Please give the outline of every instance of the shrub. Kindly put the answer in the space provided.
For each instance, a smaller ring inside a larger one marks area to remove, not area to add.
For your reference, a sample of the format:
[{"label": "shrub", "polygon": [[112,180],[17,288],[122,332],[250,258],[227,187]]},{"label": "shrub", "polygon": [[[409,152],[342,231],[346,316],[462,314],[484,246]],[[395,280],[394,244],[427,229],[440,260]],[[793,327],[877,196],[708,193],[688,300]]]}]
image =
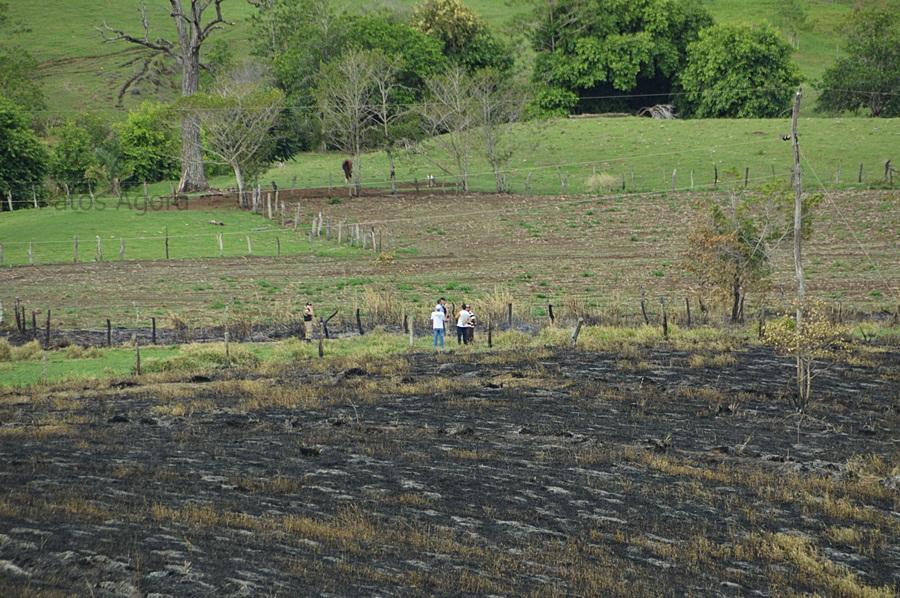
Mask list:
[{"label": "shrub", "polygon": [[76,345],[71,345],[65,349],[65,357],[68,359],[93,359],[103,357],[103,351],[98,348],[89,348]]},{"label": "shrub", "polygon": [[0,362],[10,361],[12,357],[12,351],[11,347],[6,339],[0,339]]},{"label": "shrub", "polygon": [[621,180],[608,173],[600,173],[598,174],[593,174],[586,180],[586,187],[590,193],[596,193],[600,191],[608,191],[617,188]]}]

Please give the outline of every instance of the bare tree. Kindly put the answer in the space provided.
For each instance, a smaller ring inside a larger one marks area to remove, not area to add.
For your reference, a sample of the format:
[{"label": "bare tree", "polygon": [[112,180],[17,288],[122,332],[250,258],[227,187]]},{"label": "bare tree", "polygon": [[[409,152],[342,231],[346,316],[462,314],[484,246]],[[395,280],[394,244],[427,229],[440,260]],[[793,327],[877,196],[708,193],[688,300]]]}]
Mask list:
[{"label": "bare tree", "polygon": [[361,191],[362,153],[366,148],[367,134],[373,122],[372,102],[374,98],[375,60],[373,53],[354,49],[347,52],[339,59],[324,66],[320,74],[316,94],[321,113],[323,132],[329,144],[353,156],[353,188],[358,196]]},{"label": "bare tree", "polygon": [[372,110],[382,145],[389,161],[391,190],[395,195],[397,191],[394,151],[397,140],[394,131],[394,125],[408,114],[408,109],[393,102],[397,92],[403,87],[396,78],[400,67],[397,59],[379,53],[374,56],[373,80],[375,95]]},{"label": "bare tree", "polygon": [[[149,22],[144,3],[140,7],[143,37],[138,37],[111,27],[105,22],[99,29],[106,42],[123,41],[143,47],[147,52],[147,57],[137,74],[127,80],[120,94],[120,98],[132,86],[148,76],[152,71],[152,62],[162,56],[176,61],[181,71],[181,94],[185,97],[195,94],[199,87],[200,69],[205,67],[201,61],[201,47],[211,34],[227,23],[223,17],[221,6],[223,0],[189,0],[186,10],[182,0],[169,0],[171,7],[171,15],[175,22],[178,38],[177,44],[163,38],[151,39]],[[203,155],[200,137],[200,121],[196,114],[185,112],[181,120],[182,144],[181,152],[182,174],[178,188],[180,192],[190,192],[208,188],[203,166]],[[209,8],[216,14],[204,24],[203,17]]]},{"label": "bare tree", "polygon": [[526,94],[519,86],[509,83],[504,75],[494,70],[489,69],[476,74],[472,84],[471,95],[476,113],[475,117],[482,134],[485,156],[491,166],[495,179],[497,193],[508,193],[509,187],[504,168],[512,157],[514,145],[507,142],[512,132],[510,125],[521,118],[526,102]]},{"label": "bare tree", "polygon": [[[433,143],[445,152],[454,163],[457,175],[461,178],[464,192],[469,190],[469,176],[473,143],[472,128],[478,124],[472,96],[472,78],[461,68],[455,65],[444,74],[429,80],[427,84],[429,98],[420,104],[419,111],[425,131]],[[432,158],[432,162],[447,174],[452,174],[451,170],[439,161]]]},{"label": "bare tree", "polygon": [[245,190],[248,177],[253,178],[262,173],[269,164],[270,150],[273,143],[269,131],[274,124],[283,105],[283,96],[280,91],[267,86],[262,71],[251,65],[245,65],[218,79],[212,94],[197,94],[188,102],[192,111],[200,116],[209,152],[231,167],[234,173],[241,207],[248,207]]}]

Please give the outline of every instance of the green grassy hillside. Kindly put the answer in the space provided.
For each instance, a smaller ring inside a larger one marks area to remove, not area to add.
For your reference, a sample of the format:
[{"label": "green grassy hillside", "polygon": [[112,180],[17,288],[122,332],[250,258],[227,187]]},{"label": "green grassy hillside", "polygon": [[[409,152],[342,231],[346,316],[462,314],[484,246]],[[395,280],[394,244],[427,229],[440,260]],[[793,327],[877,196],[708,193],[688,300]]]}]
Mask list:
[{"label": "green grassy hillside", "polygon": [[[124,28],[136,34],[140,34],[138,0],[46,0],[39,3],[9,2],[12,30],[9,41],[27,48],[38,59],[47,94],[49,115],[61,119],[81,111],[104,112],[114,119],[118,111],[114,107],[118,87],[133,70],[125,64],[136,56],[134,49],[123,43],[103,44],[97,28],[105,21],[114,27]],[[795,55],[804,75],[811,80],[816,79],[833,60],[840,46],[839,24],[850,9],[850,1],[809,0],[810,26],[800,37],[800,51]],[[778,0],[706,0],[709,9],[718,21],[760,22],[773,19]],[[228,43],[238,55],[248,51],[248,19],[254,9],[242,0],[230,0],[224,4],[225,17],[235,25],[216,36]],[[522,3],[505,0],[468,0],[471,6],[502,31],[515,16],[528,10]],[[165,0],[149,0],[147,4],[152,36],[170,35],[173,28]],[[388,4],[395,7],[410,8],[415,0],[395,0],[389,3],[365,3],[367,7]],[[130,95],[126,104],[132,105],[157,92],[146,87],[140,95]],[[362,4],[341,0],[340,4],[356,9]]]}]

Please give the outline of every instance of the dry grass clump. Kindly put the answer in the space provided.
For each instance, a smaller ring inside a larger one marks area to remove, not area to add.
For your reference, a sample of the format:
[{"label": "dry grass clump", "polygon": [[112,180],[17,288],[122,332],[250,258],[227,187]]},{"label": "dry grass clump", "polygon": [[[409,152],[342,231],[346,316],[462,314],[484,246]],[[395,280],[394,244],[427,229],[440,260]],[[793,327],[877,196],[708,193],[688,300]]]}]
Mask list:
[{"label": "dry grass clump", "polygon": [[0,362],[10,361],[12,357],[12,348],[6,339],[0,339]]},{"label": "dry grass clump", "polygon": [[689,358],[688,363],[689,367],[696,369],[700,369],[710,367],[718,367],[718,368],[730,366],[736,363],[734,356],[727,353],[719,353],[711,356],[699,354],[694,354]]},{"label": "dry grass clump", "polygon": [[144,367],[144,371],[149,373],[158,372],[191,371],[200,371],[225,367],[237,367],[248,368],[257,367],[260,363],[260,358],[247,349],[237,344],[231,344],[227,356],[224,343],[214,343],[206,345],[187,345],[182,347],[178,355],[160,360],[150,360]]},{"label": "dry grass clump", "polygon": [[514,297],[510,290],[497,286],[492,292],[478,299],[474,306],[477,317],[479,318],[480,326],[486,330],[488,323],[491,322],[495,329],[500,322],[506,322],[508,318],[508,305],[511,303],[515,304]]},{"label": "dry grass clump", "polygon": [[379,290],[372,287],[364,287],[363,292],[362,303],[364,311],[368,312],[370,321],[373,325],[380,324],[394,324],[399,325],[402,321],[404,309],[401,302],[395,293],[385,290]]},{"label": "dry grass clump", "polygon": [[43,349],[42,345],[37,340],[33,340],[19,347],[12,347],[11,352],[12,361],[23,361],[36,360],[41,356]]},{"label": "dry grass clump", "polygon": [[608,191],[617,188],[621,184],[621,180],[611,174],[604,172],[599,173],[594,173],[586,179],[585,186],[589,193],[597,193],[601,191]]},{"label": "dry grass clump", "polygon": [[65,357],[68,359],[94,359],[103,357],[103,351],[100,349],[95,347],[91,348],[84,347],[77,345],[69,345],[65,351]]}]

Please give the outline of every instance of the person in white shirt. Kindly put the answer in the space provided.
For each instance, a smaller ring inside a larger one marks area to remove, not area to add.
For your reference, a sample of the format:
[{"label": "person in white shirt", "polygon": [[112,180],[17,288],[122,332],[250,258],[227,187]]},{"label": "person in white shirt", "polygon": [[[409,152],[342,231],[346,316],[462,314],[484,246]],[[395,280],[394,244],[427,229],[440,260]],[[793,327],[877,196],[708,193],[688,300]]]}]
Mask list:
[{"label": "person in white shirt", "polygon": [[458,344],[469,344],[469,339],[467,331],[471,317],[471,314],[468,310],[468,305],[463,304],[457,319],[457,340]]},{"label": "person in white shirt", "polygon": [[433,346],[436,350],[439,344],[442,351],[444,348],[444,337],[446,316],[444,312],[436,307],[434,311],[431,313],[431,317],[433,330]]}]

